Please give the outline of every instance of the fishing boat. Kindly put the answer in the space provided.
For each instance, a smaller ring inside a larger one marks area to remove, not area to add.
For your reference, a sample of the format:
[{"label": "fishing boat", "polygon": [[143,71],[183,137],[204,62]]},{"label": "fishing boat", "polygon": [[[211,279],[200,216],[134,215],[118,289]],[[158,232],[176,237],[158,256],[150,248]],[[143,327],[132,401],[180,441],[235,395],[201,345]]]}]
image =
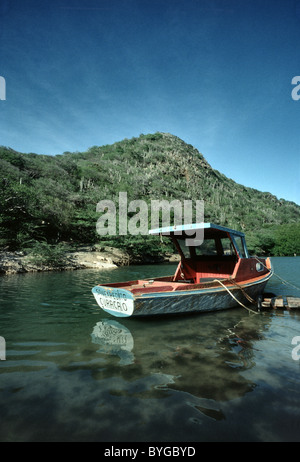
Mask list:
[{"label": "fishing boat", "polygon": [[[97,285],[91,290],[99,306],[106,312],[117,317],[135,317],[205,312],[217,311],[257,302],[273,273],[271,262],[269,258],[249,257],[244,233],[210,223],[199,223],[195,224],[165,227],[150,230],[148,234],[155,235],[168,236],[173,242],[181,258],[174,275],[163,277]],[[201,232],[201,239],[191,238],[191,231],[196,235]]]}]

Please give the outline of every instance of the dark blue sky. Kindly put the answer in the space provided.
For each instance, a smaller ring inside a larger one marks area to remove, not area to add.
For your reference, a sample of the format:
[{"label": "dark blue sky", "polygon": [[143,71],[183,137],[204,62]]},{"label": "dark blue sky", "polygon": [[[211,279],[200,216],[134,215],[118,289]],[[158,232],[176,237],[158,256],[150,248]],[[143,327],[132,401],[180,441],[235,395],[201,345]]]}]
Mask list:
[{"label": "dark blue sky", "polygon": [[173,133],[197,148],[212,166],[239,183],[300,203],[300,102],[292,99],[292,77],[300,75],[300,2],[296,0],[54,0],[0,0],[0,75],[6,79],[6,101],[0,101],[0,143],[22,152],[33,152],[53,155],[68,151],[82,151],[94,145],[102,145],[156,131]]}]

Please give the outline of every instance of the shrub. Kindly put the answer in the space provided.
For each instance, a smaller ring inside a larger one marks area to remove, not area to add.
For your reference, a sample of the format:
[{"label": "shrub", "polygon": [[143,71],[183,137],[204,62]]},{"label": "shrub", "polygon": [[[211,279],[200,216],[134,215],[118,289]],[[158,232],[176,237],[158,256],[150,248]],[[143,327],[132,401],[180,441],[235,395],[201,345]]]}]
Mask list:
[{"label": "shrub", "polygon": [[28,250],[30,263],[38,267],[47,266],[58,268],[65,266],[66,262],[66,252],[68,249],[66,245],[62,243],[56,244],[56,245],[45,242],[35,242],[32,247]]}]

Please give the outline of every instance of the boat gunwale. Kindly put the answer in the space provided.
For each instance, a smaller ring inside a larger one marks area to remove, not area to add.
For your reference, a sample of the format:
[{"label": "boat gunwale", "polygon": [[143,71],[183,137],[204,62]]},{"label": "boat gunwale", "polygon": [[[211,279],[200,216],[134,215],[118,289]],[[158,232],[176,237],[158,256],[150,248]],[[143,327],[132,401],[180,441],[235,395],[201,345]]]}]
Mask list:
[{"label": "boat gunwale", "polygon": [[[185,295],[207,293],[211,293],[223,291],[227,291],[220,283],[219,287],[216,278],[216,282],[212,282],[196,284],[191,284],[191,288],[187,289],[168,291],[154,292],[134,293],[133,294],[135,300],[140,298],[144,299],[148,297],[172,297]],[[229,290],[239,290],[243,289],[267,282],[272,276],[274,272],[270,272],[270,273],[262,275],[258,277],[252,279],[248,279],[242,282],[240,280],[238,283],[233,279],[219,279],[226,287]]]},{"label": "boat gunwale", "polygon": [[[227,290],[220,284],[218,287],[218,281],[220,281],[230,290],[239,290],[259,284],[267,282],[273,276],[273,272],[271,269],[270,271],[254,278],[249,279],[249,278],[242,281],[237,281],[233,278],[217,278],[213,281],[198,283],[199,284],[189,283],[180,283],[183,287],[171,290],[151,290],[155,287],[141,287],[140,289],[136,288],[131,290],[129,285],[125,285],[126,283],[99,284],[95,287],[103,287],[109,289],[120,289],[124,290],[132,295],[134,300],[142,298],[142,299],[154,297],[173,297],[179,295],[183,295],[198,294],[208,292],[217,292]],[[178,282],[173,282],[169,280],[169,285],[165,286],[167,287],[171,284],[178,285]],[[153,277],[148,279],[144,279],[141,281],[152,281]],[[165,282],[158,279],[153,280],[157,282]],[[172,278],[172,276],[167,276],[162,279]],[[138,282],[139,280],[135,281],[128,281],[131,282]]]}]

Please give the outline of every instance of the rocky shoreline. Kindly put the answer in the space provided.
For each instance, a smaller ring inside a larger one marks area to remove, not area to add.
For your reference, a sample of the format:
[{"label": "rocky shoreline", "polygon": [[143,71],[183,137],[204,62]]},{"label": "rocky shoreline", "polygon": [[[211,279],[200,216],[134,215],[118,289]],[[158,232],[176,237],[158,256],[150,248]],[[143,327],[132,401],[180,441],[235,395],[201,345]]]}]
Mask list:
[{"label": "rocky shoreline", "polygon": [[0,252],[0,275],[33,272],[65,270],[90,269],[106,269],[135,264],[147,264],[167,262],[175,262],[179,261],[179,255],[169,255],[155,258],[151,258],[143,256],[139,256],[133,259],[125,251],[115,248],[109,247],[105,247],[100,250],[95,249],[92,247],[85,247],[72,251],[66,252],[62,263],[58,266],[48,266],[37,261],[37,259],[33,262],[32,257],[24,252]]}]

